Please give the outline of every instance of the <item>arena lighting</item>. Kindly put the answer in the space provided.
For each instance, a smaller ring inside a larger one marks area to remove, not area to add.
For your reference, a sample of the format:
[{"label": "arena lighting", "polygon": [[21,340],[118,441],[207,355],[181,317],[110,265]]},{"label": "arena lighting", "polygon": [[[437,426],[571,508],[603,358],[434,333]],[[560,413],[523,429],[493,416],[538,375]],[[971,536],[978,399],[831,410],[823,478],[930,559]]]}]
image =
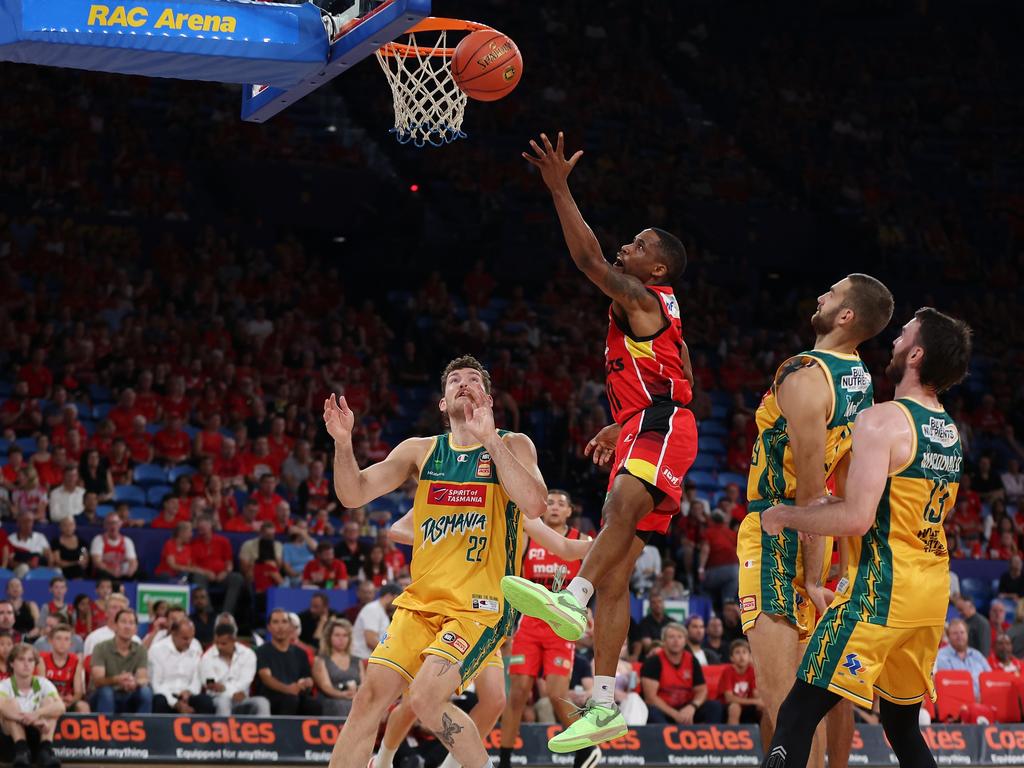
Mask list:
[{"label": "arena lighting", "polygon": [[420,189],[419,185],[415,183],[409,185],[409,191],[413,193],[418,193]]}]

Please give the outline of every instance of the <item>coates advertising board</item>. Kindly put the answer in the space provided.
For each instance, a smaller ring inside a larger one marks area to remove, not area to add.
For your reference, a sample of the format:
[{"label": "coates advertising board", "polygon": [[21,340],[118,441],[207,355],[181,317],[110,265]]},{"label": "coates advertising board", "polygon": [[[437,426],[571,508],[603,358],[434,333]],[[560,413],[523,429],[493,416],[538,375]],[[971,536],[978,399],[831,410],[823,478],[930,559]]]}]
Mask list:
[{"label": "coates advertising board", "polygon": [[[61,721],[55,738],[55,751],[63,761],[100,763],[189,762],[236,764],[286,764],[327,763],[341,726],[340,719],[284,717],[266,718],[159,715],[111,717],[94,714],[65,716]],[[624,737],[603,745],[605,766],[759,766],[762,755],[757,727],[712,725],[700,726],[654,725],[631,728]],[[927,726],[922,732],[939,765],[1024,765],[1024,726],[945,726]],[[555,725],[524,725],[512,759],[513,765],[571,765],[574,756],[551,754],[546,741],[560,729]],[[897,762],[879,726],[861,726],[855,731],[850,766],[895,766]],[[496,760],[500,735],[496,730],[485,736],[485,744]]]}]

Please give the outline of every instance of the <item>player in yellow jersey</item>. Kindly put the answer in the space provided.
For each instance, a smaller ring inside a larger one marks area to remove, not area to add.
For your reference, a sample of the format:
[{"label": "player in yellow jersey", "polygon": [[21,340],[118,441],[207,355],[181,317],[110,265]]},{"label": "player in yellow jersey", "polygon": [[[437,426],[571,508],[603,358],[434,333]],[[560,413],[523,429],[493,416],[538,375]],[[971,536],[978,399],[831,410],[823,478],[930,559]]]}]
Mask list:
[{"label": "player in yellow jersey", "polygon": [[924,694],[934,699],[932,672],[948,606],[949,560],[943,523],[955,500],[963,457],[957,426],[941,405],[937,396],[966,376],[971,346],[970,329],[963,323],[930,308],[923,308],[904,326],[886,372],[896,386],[895,400],[871,407],[858,416],[853,432],[853,452],[843,500],[822,498],[815,505],[775,505],[762,514],[762,527],[771,535],[786,529],[826,536],[855,537],[848,570],[838,585],[834,601],[817,626],[806,649],[795,683],[780,710],[772,746],[764,763],[771,768],[805,768],[815,726],[842,698],[869,707],[874,692],[880,696],[882,725],[902,768],[933,768],[936,763],[919,731],[918,716]]},{"label": "player in yellow jersey", "polygon": [[[816,607],[823,612],[827,606],[820,582],[826,568],[826,539],[800,542],[794,531],[771,537],[761,530],[760,513],[775,503],[805,504],[822,495],[831,476],[839,472],[850,446],[850,430],[857,413],[873,404],[872,379],[856,351],[860,343],[880,333],[892,318],[893,300],[888,288],[871,276],[854,273],[841,280],[818,298],[817,310],[810,321],[816,336],[814,347],[788,359],[779,368],[755,415],[759,432],[753,452],[747,490],[749,512],[738,531],[739,595],[743,627],[750,643],[758,685],[772,722],[791,684],[801,656],[801,644],[813,629]],[[829,719],[830,767],[846,768],[852,736],[852,714],[848,709]],[[818,766],[824,762],[820,739],[816,745],[811,765]]]},{"label": "player in yellow jersey", "polygon": [[412,582],[395,601],[397,608],[389,628],[370,657],[366,675],[332,753],[330,768],[365,768],[382,715],[407,687],[411,706],[424,726],[432,730],[463,768],[482,768],[490,763],[476,726],[467,714],[450,704],[450,697],[474,676],[505,638],[515,613],[503,600],[499,580],[519,568],[523,517],[538,518],[545,511],[547,491],[532,442],[525,435],[497,430],[494,425],[489,376],[478,361],[466,355],[450,362],[442,375],[443,396],[438,406],[450,423],[449,434],[404,440],[382,461],[360,471],[350,440],[355,417],[343,398],[325,400],[324,421],[335,442],[334,479],[336,493],[346,508],[358,507],[403,485],[410,477],[419,480],[413,507],[414,548],[420,554],[411,564]]}]

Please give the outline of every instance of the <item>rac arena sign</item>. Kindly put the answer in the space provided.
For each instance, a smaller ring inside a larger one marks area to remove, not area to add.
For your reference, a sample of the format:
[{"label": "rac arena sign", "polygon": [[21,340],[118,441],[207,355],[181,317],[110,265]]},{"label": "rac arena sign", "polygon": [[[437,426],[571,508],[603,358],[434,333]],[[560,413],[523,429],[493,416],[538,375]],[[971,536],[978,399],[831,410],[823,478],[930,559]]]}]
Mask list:
[{"label": "rac arena sign", "polygon": [[222,15],[182,12],[171,6],[156,8],[139,5],[132,6],[122,5],[90,4],[86,25],[91,28],[111,28],[132,29],[140,31],[183,31],[229,33],[235,33],[237,26],[237,17],[226,14]]}]

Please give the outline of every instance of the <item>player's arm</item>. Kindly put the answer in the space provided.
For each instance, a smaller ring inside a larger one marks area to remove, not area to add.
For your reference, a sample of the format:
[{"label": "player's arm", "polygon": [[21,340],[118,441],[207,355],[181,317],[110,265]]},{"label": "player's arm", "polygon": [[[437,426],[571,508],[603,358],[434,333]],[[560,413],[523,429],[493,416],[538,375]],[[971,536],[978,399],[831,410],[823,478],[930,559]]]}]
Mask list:
[{"label": "player's arm", "polygon": [[334,484],[335,492],[342,504],[349,508],[359,507],[396,489],[415,472],[431,438],[409,438],[394,448],[384,460],[364,469],[359,468],[355,458],[352,443],[352,431],[354,424],[354,413],[349,409],[343,396],[336,398],[333,394],[324,403],[324,422],[335,443],[334,472]]},{"label": "player's arm", "polygon": [[891,463],[897,465],[909,455],[911,434],[909,424],[897,407],[883,404],[867,409],[858,416],[853,431],[853,454],[848,477],[846,498],[828,504],[812,506],[792,506],[778,505],[767,510],[762,518],[762,525],[769,534],[788,528],[822,535],[841,536],[862,536],[873,524],[879,502],[884,491]]},{"label": "player's arm", "polygon": [[542,177],[552,196],[570,255],[576,265],[598,288],[630,314],[636,311],[660,312],[657,300],[637,278],[615,271],[605,259],[597,237],[582,216],[569,188],[567,178],[584,152],[580,149],[567,160],[564,155],[564,136],[560,131],[554,147],[544,133],[540,135],[541,145],[531,139],[530,144],[535,154],[523,153],[523,157],[540,170]]},{"label": "player's arm", "polygon": [[400,544],[412,545],[414,540],[413,510],[411,508],[406,514],[392,524],[388,530],[387,535],[390,541]]},{"label": "player's arm", "polygon": [[589,551],[593,543],[589,537],[573,540],[554,531],[539,518],[527,518],[524,523],[524,530],[529,537],[549,552],[564,560],[571,561],[582,560]]},{"label": "player's arm", "polygon": [[499,474],[502,486],[523,513],[526,518],[538,518],[546,511],[547,487],[539,468],[536,449],[530,438],[521,433],[509,433],[503,438],[495,432],[492,438],[484,442],[485,447],[491,455]]},{"label": "player's arm", "polygon": [[[780,372],[776,395],[779,406],[786,419],[786,428],[794,463],[796,479],[796,505],[805,505],[825,494],[825,473],[824,464],[826,429],[831,399],[827,379],[817,365],[807,366],[798,361],[793,361]],[[823,612],[826,607],[819,583],[825,556],[825,543],[822,538],[804,540],[801,544],[804,564],[805,587],[819,611]]]},{"label": "player's arm", "polygon": [[694,385],[694,377],[692,364],[689,353],[687,344],[683,341],[680,341],[680,355],[685,379],[690,383],[691,387]]}]

